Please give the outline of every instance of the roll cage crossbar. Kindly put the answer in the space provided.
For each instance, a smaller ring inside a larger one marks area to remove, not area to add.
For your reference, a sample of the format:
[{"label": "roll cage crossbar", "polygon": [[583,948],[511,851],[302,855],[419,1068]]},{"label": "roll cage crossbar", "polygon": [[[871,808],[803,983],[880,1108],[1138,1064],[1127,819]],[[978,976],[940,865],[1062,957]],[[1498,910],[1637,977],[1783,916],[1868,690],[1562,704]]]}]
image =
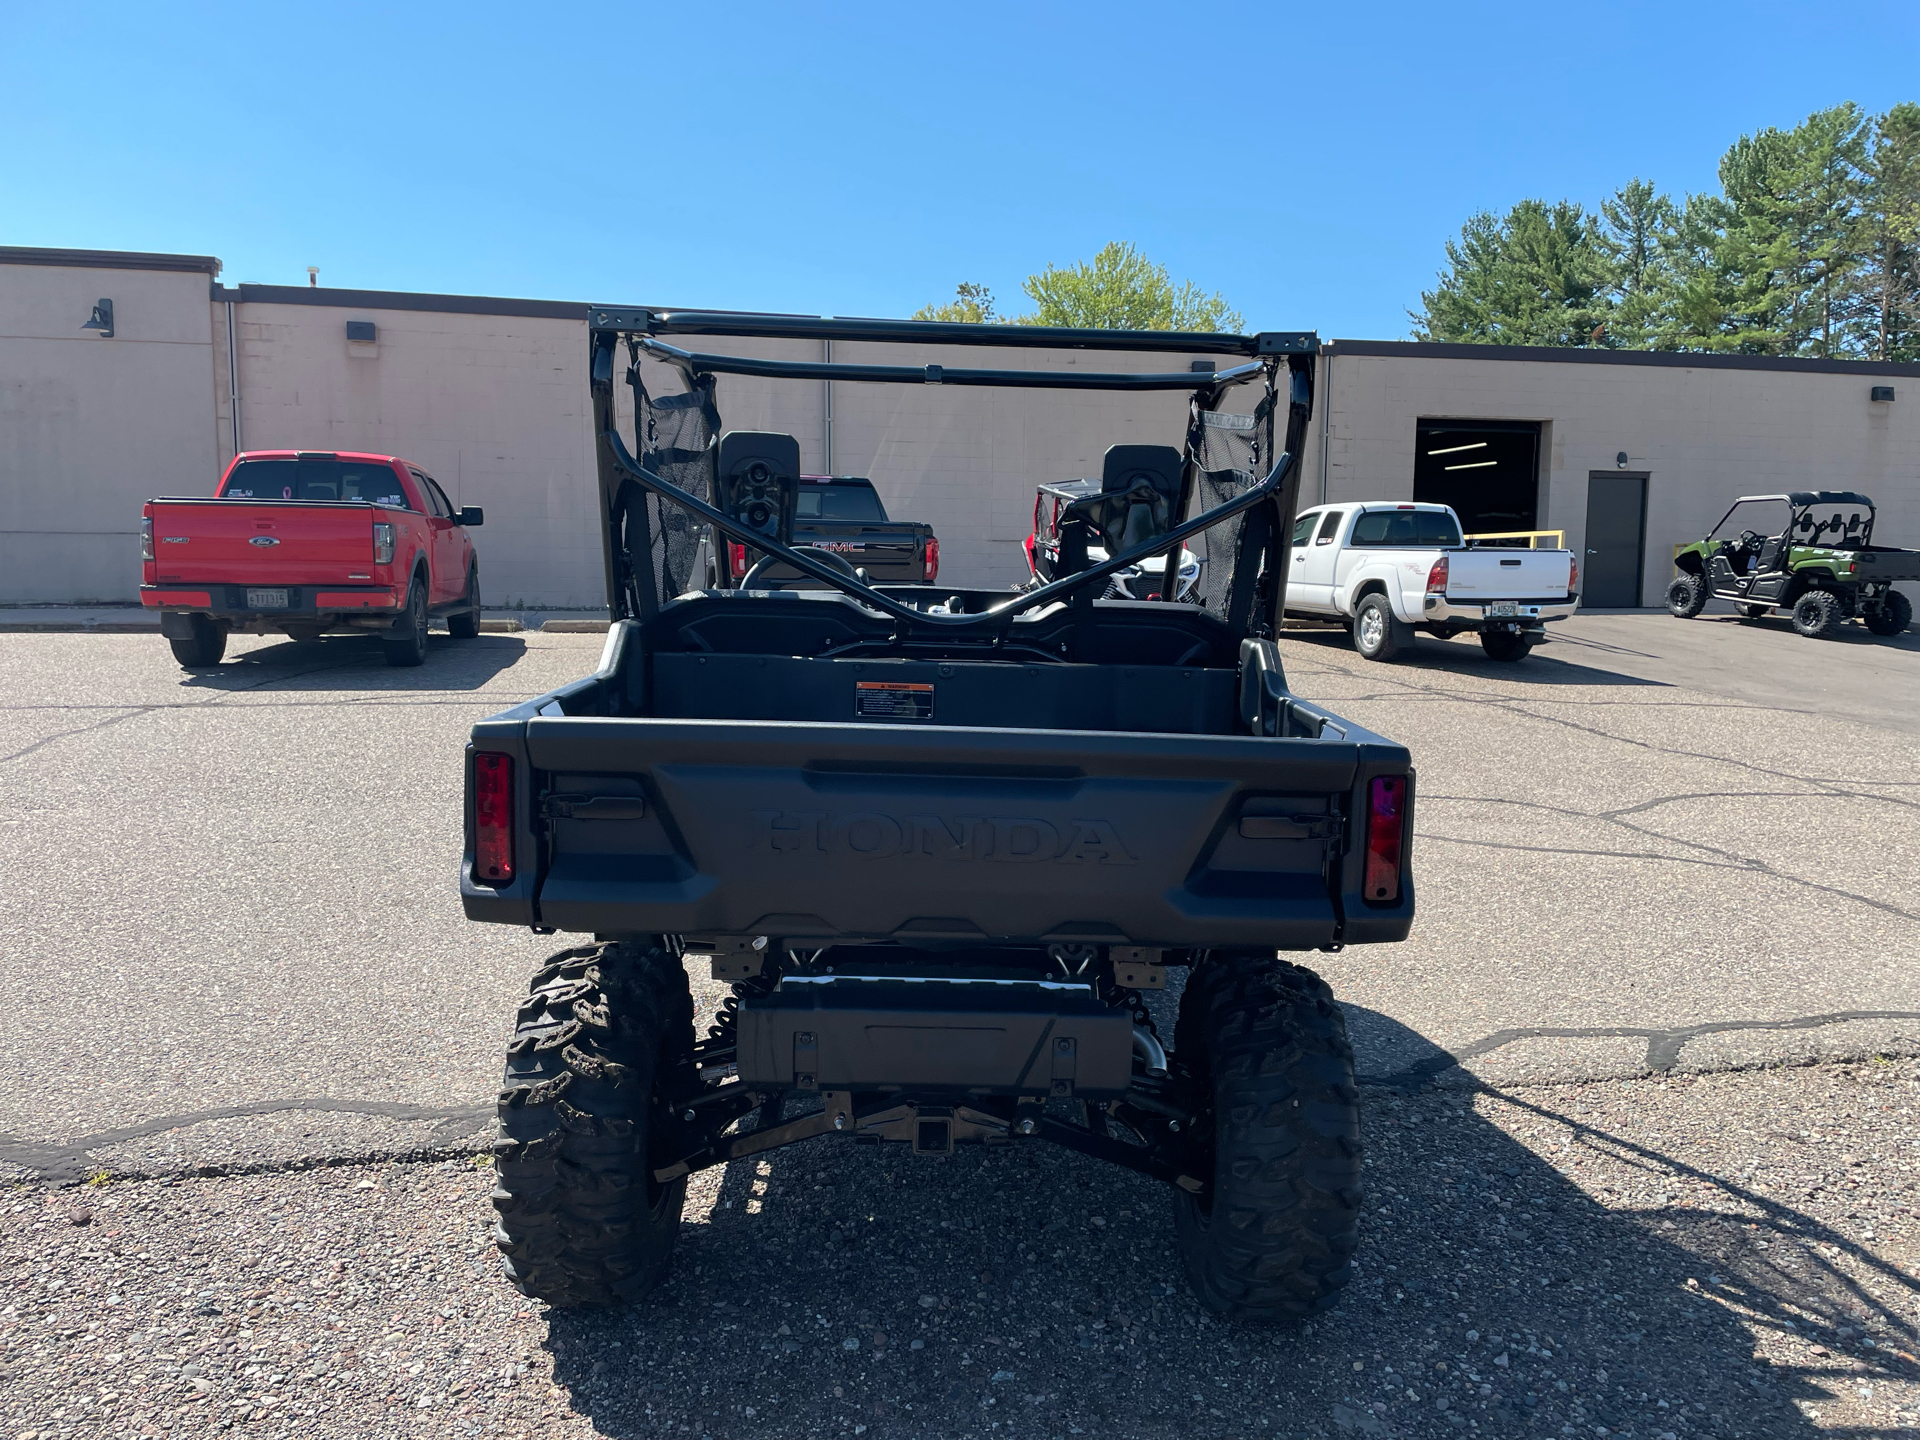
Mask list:
[{"label": "roll cage crossbar", "polygon": [[[730,537],[902,623],[903,636],[991,632],[997,645],[1020,614],[1073,598],[1128,567],[1176,556],[1185,541],[1264,504],[1290,512],[1311,405],[1317,337],[1310,332],[1266,332],[1249,336],[778,316],[596,307],[589,311],[590,371],[600,461],[610,595],[617,619],[635,601],[641,619],[651,619],[662,599],[658,576],[641,585],[635,570],[653,554],[646,505],[625,499],[636,487],[669,502]],[[628,382],[643,403],[639,364],[643,355],[680,370],[692,392],[710,394],[718,374],[889,384],[926,384],[1075,390],[1188,391],[1192,398],[1180,499],[1173,514],[1186,512],[1200,474],[1200,434],[1225,389],[1264,376],[1268,469],[1263,478],[1235,469],[1239,488],[1208,510],[1088,568],[968,614],[933,614],[902,602],[796,548],[755,531],[636,459],[619,432],[613,395],[618,345],[623,338],[629,347]],[[1199,364],[1185,372],[1100,373],[1075,370],[1010,370],[776,360],[691,352],[657,338],[662,333],[774,338],[1230,354],[1249,356],[1247,362],[1218,371]],[[1227,620],[1239,630],[1252,618],[1256,577],[1273,609],[1286,581],[1285,515],[1244,526]],[[1279,374],[1287,369],[1284,445],[1272,443]]]}]

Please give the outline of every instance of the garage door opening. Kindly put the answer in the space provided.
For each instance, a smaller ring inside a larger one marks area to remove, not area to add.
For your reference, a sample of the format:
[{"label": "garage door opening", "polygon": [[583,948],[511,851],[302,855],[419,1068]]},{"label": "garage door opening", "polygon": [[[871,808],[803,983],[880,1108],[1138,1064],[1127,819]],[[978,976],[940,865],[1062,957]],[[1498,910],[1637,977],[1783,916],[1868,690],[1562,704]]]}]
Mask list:
[{"label": "garage door opening", "polygon": [[1452,505],[1468,534],[1534,530],[1538,523],[1540,422],[1501,422],[1452,419],[1420,419],[1417,423],[1414,501]]}]

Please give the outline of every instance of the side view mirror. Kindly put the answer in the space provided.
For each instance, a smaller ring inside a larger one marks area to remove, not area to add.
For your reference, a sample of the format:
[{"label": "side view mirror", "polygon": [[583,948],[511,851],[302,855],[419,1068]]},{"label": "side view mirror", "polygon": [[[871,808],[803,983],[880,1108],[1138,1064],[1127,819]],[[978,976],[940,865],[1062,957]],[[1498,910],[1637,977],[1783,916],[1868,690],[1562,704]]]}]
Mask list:
[{"label": "side view mirror", "polygon": [[466,506],[457,511],[455,517],[456,523],[464,527],[478,527],[484,524],[484,512],[482,507],[472,506]]}]

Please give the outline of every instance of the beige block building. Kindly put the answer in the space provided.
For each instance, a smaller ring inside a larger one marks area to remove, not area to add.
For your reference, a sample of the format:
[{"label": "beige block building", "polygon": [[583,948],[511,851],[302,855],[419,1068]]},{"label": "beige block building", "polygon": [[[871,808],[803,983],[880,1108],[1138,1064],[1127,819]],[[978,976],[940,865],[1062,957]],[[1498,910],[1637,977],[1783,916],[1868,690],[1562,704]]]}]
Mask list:
[{"label": "beige block building", "polygon": [[[436,475],[457,504],[485,506],[488,523],[475,536],[489,602],[507,608],[565,608],[603,605],[584,303],[218,284],[219,262],[210,258],[0,248],[0,604],[127,602],[137,597],[139,504],[154,494],[207,494],[236,447],[365,450],[402,454]],[[1737,494],[1804,488],[1861,489],[1879,501],[1881,542],[1920,545],[1920,366],[1340,341],[1326,345],[1301,500],[1449,498],[1475,528],[1560,528],[1578,551],[1595,539],[1618,604],[1658,604],[1673,543],[1706,532]],[[893,515],[930,522],[943,543],[942,576],[985,585],[1021,578],[1036,483],[1096,474],[1111,443],[1181,443],[1184,397],[725,379],[719,401],[726,426],[794,433],[810,472],[870,475]],[[837,342],[829,358],[853,362],[1146,370],[1187,368],[1182,357],[1059,350],[996,352]],[[818,342],[694,339],[685,348],[814,360],[828,357]],[[82,329],[100,300],[112,301],[113,335]],[[649,363],[648,383],[678,388],[670,374]]]}]

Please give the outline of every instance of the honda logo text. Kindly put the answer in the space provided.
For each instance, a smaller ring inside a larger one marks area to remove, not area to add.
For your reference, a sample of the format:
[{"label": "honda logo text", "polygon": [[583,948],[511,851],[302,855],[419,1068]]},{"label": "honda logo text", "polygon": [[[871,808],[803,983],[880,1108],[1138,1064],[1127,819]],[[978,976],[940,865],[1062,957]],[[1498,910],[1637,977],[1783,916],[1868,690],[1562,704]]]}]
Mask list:
[{"label": "honda logo text", "polygon": [[1033,817],[911,815],[903,818],[874,812],[841,813],[762,810],[753,812],[756,825],[753,847],[784,853],[841,855],[870,859],[913,856],[952,861],[1130,865],[1136,862],[1107,820],[1077,818],[1057,823]]}]

